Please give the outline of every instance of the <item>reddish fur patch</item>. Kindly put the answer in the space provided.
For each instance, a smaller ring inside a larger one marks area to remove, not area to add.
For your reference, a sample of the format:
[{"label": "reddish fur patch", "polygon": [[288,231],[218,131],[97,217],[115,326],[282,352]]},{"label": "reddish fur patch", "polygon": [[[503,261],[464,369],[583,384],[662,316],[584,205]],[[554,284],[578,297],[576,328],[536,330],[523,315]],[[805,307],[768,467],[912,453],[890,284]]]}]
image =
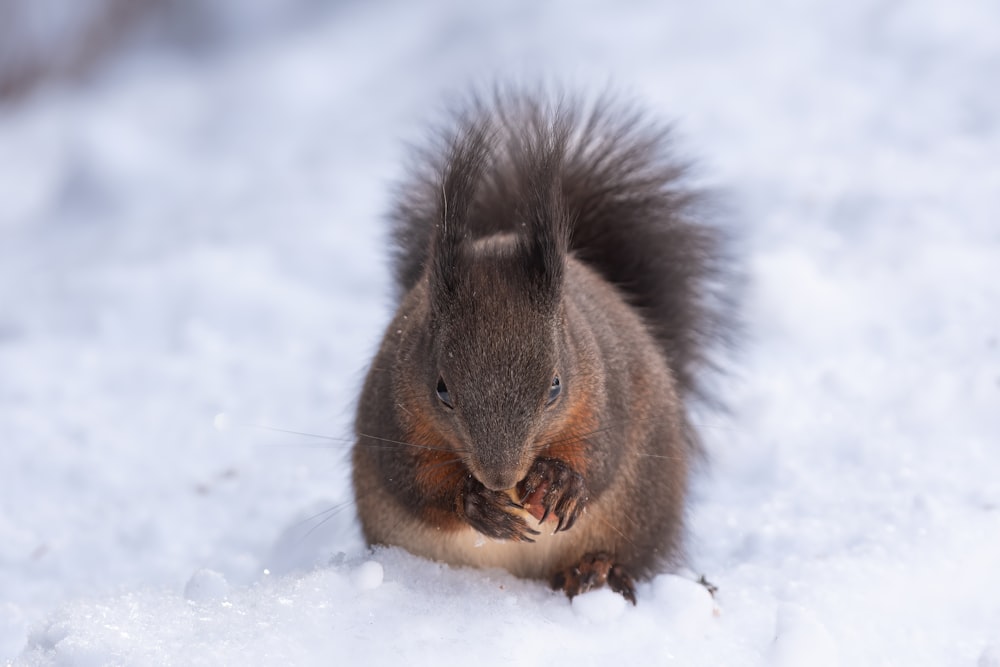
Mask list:
[{"label": "reddish fur patch", "polygon": [[[456,497],[467,473],[458,455],[449,449],[445,439],[441,436],[433,423],[421,416],[416,416],[410,424],[406,436],[407,442],[429,448],[412,448],[414,463],[414,482],[420,492],[420,497],[441,499],[438,503],[428,503],[423,509],[423,519],[441,529],[455,529],[464,525],[458,517],[449,501]],[[412,414],[419,415],[419,411],[414,410]]]},{"label": "reddish fur patch", "polygon": [[457,488],[466,475],[465,467],[461,465],[459,457],[452,452],[442,451],[423,450],[417,456],[415,475],[416,484],[429,494],[436,494],[446,488]]},{"label": "reddish fur patch", "polygon": [[561,418],[542,434],[538,441],[542,445],[546,445],[539,455],[560,460],[582,475],[587,476],[588,462],[586,436],[597,430],[599,421],[594,411],[590,392],[584,391],[574,394],[574,399],[564,412]]}]

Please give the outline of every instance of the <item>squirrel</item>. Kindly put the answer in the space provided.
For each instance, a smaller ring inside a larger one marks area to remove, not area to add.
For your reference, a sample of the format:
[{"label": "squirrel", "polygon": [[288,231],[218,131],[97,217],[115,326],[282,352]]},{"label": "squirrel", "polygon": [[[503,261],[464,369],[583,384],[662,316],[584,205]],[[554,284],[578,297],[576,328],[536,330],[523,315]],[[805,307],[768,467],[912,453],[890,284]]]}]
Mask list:
[{"label": "squirrel", "polygon": [[713,368],[712,351],[726,336],[730,319],[723,231],[709,222],[703,192],[687,185],[689,166],[672,155],[670,127],[607,95],[589,103],[532,91],[510,90],[472,99],[418,156],[409,180],[401,185],[391,214],[398,307],[371,365],[358,402],[352,480],[361,528],[368,545],[395,545],[421,556],[455,565],[504,568],[518,577],[547,580],[570,597],[605,584],[635,605],[635,583],[679,563],[689,471],[704,451],[689,415],[691,401],[704,398],[704,375]]}]

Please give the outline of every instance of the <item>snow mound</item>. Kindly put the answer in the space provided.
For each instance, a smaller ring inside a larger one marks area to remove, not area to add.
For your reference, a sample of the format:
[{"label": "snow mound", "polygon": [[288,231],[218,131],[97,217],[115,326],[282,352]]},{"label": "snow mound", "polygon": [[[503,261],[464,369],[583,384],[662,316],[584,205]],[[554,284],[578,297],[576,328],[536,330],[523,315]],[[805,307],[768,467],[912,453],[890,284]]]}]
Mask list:
[{"label": "snow mound", "polygon": [[606,588],[591,591],[574,597],[572,603],[572,608],[577,615],[594,623],[604,623],[618,618],[623,614],[628,602],[620,595]]},{"label": "snow mound", "polygon": [[[686,590],[681,582],[640,585],[640,605],[635,607],[605,588],[569,599],[539,583],[518,580],[500,571],[489,572],[452,568],[418,559],[394,548],[303,574],[264,578],[247,588],[229,588],[220,574],[203,569],[192,576],[182,596],[168,591],[140,590],[111,599],[71,603],[34,628],[16,665],[103,664],[325,664],[348,656],[354,664],[388,664],[404,658],[408,665],[440,665],[444,659],[475,654],[478,665],[557,664],[573,656],[610,659],[628,650],[656,662],[668,658],[694,660],[697,656],[716,655],[707,627],[692,634],[689,622],[670,623],[679,616],[676,603],[657,599],[666,592]],[[687,581],[686,607],[699,585]],[[703,603],[686,612],[706,613]]]}]

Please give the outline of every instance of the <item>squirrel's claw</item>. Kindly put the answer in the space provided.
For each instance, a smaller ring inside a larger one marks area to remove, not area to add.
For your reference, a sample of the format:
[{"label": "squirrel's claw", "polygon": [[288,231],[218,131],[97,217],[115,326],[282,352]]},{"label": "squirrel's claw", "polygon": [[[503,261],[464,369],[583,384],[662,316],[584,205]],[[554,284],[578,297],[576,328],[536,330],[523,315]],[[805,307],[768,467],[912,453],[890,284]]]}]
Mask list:
[{"label": "squirrel's claw", "polygon": [[580,495],[576,494],[565,494],[558,502],[554,511],[559,518],[559,522],[555,531],[558,532],[571,529],[583,511],[587,497],[585,494]]},{"label": "squirrel's claw", "polygon": [[541,533],[530,527],[523,518],[509,512],[508,509],[524,507],[512,500],[505,492],[489,490],[471,475],[468,475],[456,499],[456,510],[470,526],[486,536],[498,539],[526,542],[534,542],[533,537]]},{"label": "squirrel's claw", "polygon": [[572,528],[580,515],[584,510],[582,503],[575,503],[571,511],[560,516],[559,522],[553,534]]},{"label": "squirrel's claw", "polygon": [[583,476],[559,459],[542,457],[536,460],[525,479],[518,485],[518,495],[528,511],[542,524],[553,515],[559,520],[554,533],[572,528],[583,509],[588,498]]}]

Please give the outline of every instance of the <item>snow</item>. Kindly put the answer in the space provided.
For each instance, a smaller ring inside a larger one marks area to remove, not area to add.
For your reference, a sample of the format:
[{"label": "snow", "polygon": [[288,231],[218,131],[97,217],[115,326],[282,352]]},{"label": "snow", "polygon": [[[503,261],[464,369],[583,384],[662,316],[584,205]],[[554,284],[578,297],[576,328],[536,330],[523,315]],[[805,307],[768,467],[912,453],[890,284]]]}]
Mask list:
[{"label": "snow", "polygon": [[211,602],[226,599],[230,590],[223,574],[207,569],[202,569],[195,572],[184,588],[184,598],[193,602]]},{"label": "snow", "polygon": [[771,664],[777,667],[794,667],[798,665],[809,665],[817,667],[835,667],[839,664],[837,647],[824,626],[806,611],[790,605],[784,605],[778,609],[776,636],[770,651]]},{"label": "snow", "polygon": [[665,573],[655,577],[652,582],[652,593],[654,598],[661,603],[666,615],[666,627],[672,628],[677,632],[686,636],[698,636],[706,634],[711,627],[712,619],[720,613],[714,602],[713,596],[705,586],[697,582],[676,574]]},{"label": "snow", "polygon": [[357,587],[362,590],[370,590],[380,587],[384,580],[384,568],[378,561],[366,561],[357,567],[353,573],[354,582]]},{"label": "snow", "polygon": [[977,661],[977,667],[1000,667],[1000,646],[992,645],[987,647]]},{"label": "snow", "polygon": [[[0,111],[0,656],[18,664],[441,664],[453,657],[483,664],[614,663],[709,665],[994,665],[1000,663],[1000,168],[1000,6],[991,0],[781,3],[768,10],[730,0],[690,3],[440,2],[341,3],[268,32],[261,26],[212,53],[183,54],[140,44],[85,86],[51,86]],[[406,146],[454,93],[498,77],[557,80],[595,92],[610,84],[677,122],[679,149],[698,158],[705,182],[724,189],[747,263],[747,345],[724,390],[732,415],[698,415],[713,457],[692,488],[687,570],[639,584],[637,607],[601,590],[569,600],[502,572],[450,568],[391,549],[366,551],[355,522],[347,479],[353,401],[391,307],[383,215],[392,181],[402,172]],[[702,573],[719,589],[714,599],[695,581]]]},{"label": "snow", "polygon": [[229,417],[226,413],[218,413],[213,419],[213,424],[216,429],[221,432],[228,431],[231,427],[231,421]]},{"label": "snow", "polygon": [[625,598],[609,589],[605,588],[591,591],[575,597],[571,602],[573,610],[577,616],[597,625],[602,625],[619,617],[624,613],[628,603]]}]

